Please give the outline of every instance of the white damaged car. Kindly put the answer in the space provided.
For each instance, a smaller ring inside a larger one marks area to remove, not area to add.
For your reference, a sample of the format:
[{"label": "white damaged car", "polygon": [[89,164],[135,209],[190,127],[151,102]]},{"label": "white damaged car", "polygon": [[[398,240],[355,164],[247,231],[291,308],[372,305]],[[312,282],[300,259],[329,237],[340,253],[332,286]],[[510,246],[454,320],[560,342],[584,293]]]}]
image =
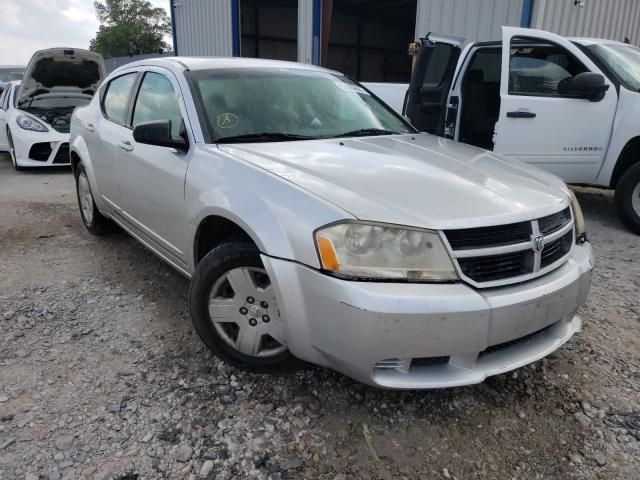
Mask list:
[{"label": "white damaged car", "polygon": [[79,49],[55,48],[35,52],[26,69],[22,82],[11,82],[0,97],[0,151],[9,151],[14,168],[69,165],[69,135],[71,116],[76,107],[88,105],[105,75],[105,69],[102,57],[97,53]]}]

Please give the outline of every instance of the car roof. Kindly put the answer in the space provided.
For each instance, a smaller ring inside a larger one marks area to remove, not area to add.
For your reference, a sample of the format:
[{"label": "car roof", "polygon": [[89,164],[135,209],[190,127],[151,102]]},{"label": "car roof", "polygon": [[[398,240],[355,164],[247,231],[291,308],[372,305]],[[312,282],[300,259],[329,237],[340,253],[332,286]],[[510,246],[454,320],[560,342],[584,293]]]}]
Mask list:
[{"label": "car roof", "polygon": [[291,69],[334,73],[340,74],[334,71],[313,65],[287,61],[237,57],[170,57],[158,58],[156,57],[137,61],[125,64],[114,71],[115,72],[136,67],[153,66],[165,67],[171,70],[183,70],[187,69],[192,71],[216,69],[266,69],[270,68]]},{"label": "car roof", "polygon": [[614,44],[627,46],[631,46],[631,45],[621,42],[613,40],[599,38],[585,37],[570,37],[569,40],[576,43],[586,46],[597,44]]}]

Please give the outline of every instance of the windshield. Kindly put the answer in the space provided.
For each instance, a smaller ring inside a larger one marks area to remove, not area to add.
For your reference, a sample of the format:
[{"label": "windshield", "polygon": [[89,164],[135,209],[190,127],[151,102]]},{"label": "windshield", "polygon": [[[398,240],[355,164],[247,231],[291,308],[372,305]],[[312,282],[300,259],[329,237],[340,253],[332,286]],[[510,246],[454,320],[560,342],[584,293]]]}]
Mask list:
[{"label": "windshield", "polygon": [[365,134],[369,135],[413,132],[412,128],[387,107],[373,97],[356,83],[342,76],[322,72],[293,69],[267,69],[251,70],[245,69],[223,70],[191,71],[196,98],[201,101],[207,127],[213,142],[240,141],[269,141],[322,138]]},{"label": "windshield", "polygon": [[0,68],[0,82],[8,82],[12,81],[21,80],[23,76],[24,72],[24,68]]},{"label": "windshield", "polygon": [[21,102],[20,106],[24,108],[52,109],[57,108],[76,107],[85,106],[91,101],[91,97],[87,95],[56,95],[54,96],[38,96],[27,99]]},{"label": "windshield", "polygon": [[602,44],[600,45],[593,45],[588,47],[614,74],[617,78],[626,88],[636,91],[640,91],[640,49],[632,46],[613,44]]}]

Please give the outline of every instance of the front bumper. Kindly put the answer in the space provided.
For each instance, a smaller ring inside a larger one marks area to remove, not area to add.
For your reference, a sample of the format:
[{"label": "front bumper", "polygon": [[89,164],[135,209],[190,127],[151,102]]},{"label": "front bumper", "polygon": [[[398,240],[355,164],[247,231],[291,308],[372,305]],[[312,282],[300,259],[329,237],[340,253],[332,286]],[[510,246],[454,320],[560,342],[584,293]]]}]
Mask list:
[{"label": "front bumper", "polygon": [[54,130],[50,127],[48,132],[37,132],[21,129],[20,127],[16,127],[11,130],[14,147],[14,152],[17,165],[23,167],[34,167],[61,166],[70,165],[69,150],[69,133],[61,133]]},{"label": "front bumper", "polygon": [[479,383],[489,376],[509,371],[537,360],[556,350],[581,328],[581,320],[574,313],[584,303],[590,283],[593,260],[591,246],[587,243],[574,247],[567,263],[547,275],[521,284],[491,289],[475,289],[463,283],[443,284],[420,284],[353,282],[337,279],[296,263],[263,256],[265,267],[275,285],[289,349],[299,358],[332,368],[366,384],[389,388],[441,388]]}]

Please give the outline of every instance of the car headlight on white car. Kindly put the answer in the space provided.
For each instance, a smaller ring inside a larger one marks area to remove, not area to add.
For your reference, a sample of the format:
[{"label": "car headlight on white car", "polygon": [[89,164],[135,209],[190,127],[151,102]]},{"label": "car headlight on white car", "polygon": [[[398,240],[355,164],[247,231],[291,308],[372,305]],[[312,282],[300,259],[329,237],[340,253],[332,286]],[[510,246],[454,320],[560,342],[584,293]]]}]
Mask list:
[{"label": "car headlight on white car", "polygon": [[571,206],[573,211],[575,225],[576,241],[579,243],[583,243],[587,241],[586,228],[585,220],[583,214],[582,210],[576,196],[573,191],[569,190],[571,202]]},{"label": "car headlight on white car", "polygon": [[16,120],[19,126],[24,129],[27,130],[41,132],[48,132],[48,128],[42,123],[34,118],[30,116],[24,115],[19,115]]},{"label": "car headlight on white car", "polygon": [[444,282],[453,281],[458,278],[453,264],[437,232],[415,228],[365,222],[342,222],[318,229],[315,234],[315,242],[323,269],[341,276],[372,280],[400,280],[420,282]]}]

